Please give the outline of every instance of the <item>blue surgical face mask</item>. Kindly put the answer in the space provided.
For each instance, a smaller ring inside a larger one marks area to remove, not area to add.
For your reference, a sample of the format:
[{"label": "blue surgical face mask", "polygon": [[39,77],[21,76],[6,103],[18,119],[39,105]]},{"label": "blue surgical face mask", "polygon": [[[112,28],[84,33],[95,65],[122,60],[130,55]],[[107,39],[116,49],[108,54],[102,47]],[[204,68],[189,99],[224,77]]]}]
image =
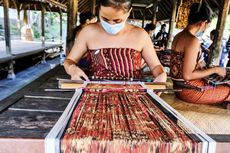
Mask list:
[{"label": "blue surgical face mask", "polygon": [[107,21],[101,20],[101,24],[105,31],[109,34],[114,35],[121,31],[124,27],[125,25],[125,21],[117,24],[113,24],[113,25],[106,22]]},{"label": "blue surgical face mask", "polygon": [[200,38],[204,35],[204,31],[199,31],[196,33],[196,37]]}]

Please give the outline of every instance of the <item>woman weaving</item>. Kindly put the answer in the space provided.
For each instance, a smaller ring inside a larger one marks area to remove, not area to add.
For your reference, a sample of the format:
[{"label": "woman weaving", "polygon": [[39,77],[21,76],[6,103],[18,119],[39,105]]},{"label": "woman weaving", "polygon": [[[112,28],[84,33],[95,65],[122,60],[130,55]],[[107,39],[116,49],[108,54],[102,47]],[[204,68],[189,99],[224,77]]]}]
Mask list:
[{"label": "woman weaving", "polygon": [[[200,63],[200,54],[201,56],[200,49],[200,40],[196,37],[200,37],[208,27],[211,21],[211,12],[208,6],[204,3],[198,4],[200,3],[195,3],[191,6],[188,21],[188,25],[183,31],[176,35],[173,41],[172,47],[173,53],[172,51],[171,64],[171,70],[170,74],[174,82],[174,86],[178,88],[185,87],[192,88],[194,89],[187,89],[177,93],[176,94],[178,98],[188,102],[196,103],[209,104],[214,104],[226,102],[230,102],[230,87],[228,86],[220,85],[216,87],[209,86],[203,79],[203,78],[210,76],[208,75],[217,74],[223,77],[226,75],[226,69],[219,67],[215,67],[204,69]],[[205,88],[205,91],[200,91],[195,88]]]},{"label": "woman weaving", "polygon": [[126,23],[131,11],[131,0],[99,0],[99,14],[100,22],[98,23],[91,24],[83,28],[79,34],[77,39],[70,53],[65,61],[64,65],[66,72],[70,75],[72,80],[89,80],[88,76],[76,65],[83,55],[88,52],[91,60],[90,67],[91,74],[94,78],[99,79],[105,79],[124,80],[137,79],[141,78],[141,61],[142,57],[144,58],[151,70],[156,82],[166,82],[166,74],[163,69],[163,68],[158,59],[149,36],[143,29],[136,27]]}]

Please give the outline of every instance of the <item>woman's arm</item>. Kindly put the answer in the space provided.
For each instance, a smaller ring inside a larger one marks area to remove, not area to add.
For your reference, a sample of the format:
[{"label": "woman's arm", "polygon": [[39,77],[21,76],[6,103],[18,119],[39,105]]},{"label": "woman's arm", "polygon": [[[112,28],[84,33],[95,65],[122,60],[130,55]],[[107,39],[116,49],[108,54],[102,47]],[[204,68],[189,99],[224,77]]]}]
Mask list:
[{"label": "woman's arm", "polygon": [[87,38],[88,40],[87,30],[89,30],[87,26],[86,28],[82,29],[78,35],[78,38],[76,39],[74,44],[71,50],[64,63],[64,67],[67,73],[68,74],[70,75],[72,80],[89,80],[86,74],[77,66],[76,65],[81,58],[85,53],[87,50]]},{"label": "woman's arm", "polygon": [[143,37],[142,42],[144,42],[142,51],[142,55],[148,65],[149,66],[152,73],[154,77],[155,77],[154,82],[166,82],[167,76],[167,74],[165,72],[163,67],[160,62],[158,58],[155,50],[151,40],[147,33],[143,33]]},{"label": "woman's arm", "polygon": [[226,75],[226,71],[224,68],[216,67],[210,68],[203,70],[196,70],[197,61],[198,53],[200,49],[200,43],[198,39],[194,38],[193,38],[188,41],[185,41],[190,43],[186,45],[185,44],[184,51],[184,55],[183,72],[183,78],[186,80],[200,79],[208,76],[215,73],[221,75],[221,76],[225,76]]}]

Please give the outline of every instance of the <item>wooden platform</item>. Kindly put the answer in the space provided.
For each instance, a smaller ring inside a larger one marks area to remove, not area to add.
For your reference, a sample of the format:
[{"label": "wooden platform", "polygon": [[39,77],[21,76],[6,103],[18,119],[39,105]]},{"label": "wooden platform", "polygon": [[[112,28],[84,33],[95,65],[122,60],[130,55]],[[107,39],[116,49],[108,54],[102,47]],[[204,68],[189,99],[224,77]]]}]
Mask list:
[{"label": "wooden platform", "polygon": [[11,59],[16,59],[35,54],[42,52],[48,49],[62,46],[62,44],[60,43],[45,43],[45,47],[44,45],[43,47],[41,42],[29,41],[16,40],[12,40],[11,42],[12,50],[12,55],[8,55],[6,54],[6,50],[5,41],[0,41],[0,63],[6,62],[7,61]]},{"label": "wooden platform", "polygon": [[225,109],[220,105],[207,105],[188,103],[181,100],[175,97],[175,94],[162,94],[161,97],[163,99],[171,106],[186,118],[216,141],[217,141],[217,152],[220,153],[229,153],[230,151],[230,110]]},{"label": "wooden platform", "polygon": [[9,55],[4,52],[0,52],[0,63],[3,63],[8,61],[12,59],[14,57],[10,55]]},{"label": "wooden platform", "polygon": [[64,72],[64,69],[60,67],[57,67],[17,92],[0,103],[0,153],[43,153],[44,151],[44,140],[46,136],[59,118],[72,97],[73,92],[45,92],[45,88],[46,89],[52,88],[53,89],[58,87],[56,77],[60,77],[63,78],[67,77]]}]

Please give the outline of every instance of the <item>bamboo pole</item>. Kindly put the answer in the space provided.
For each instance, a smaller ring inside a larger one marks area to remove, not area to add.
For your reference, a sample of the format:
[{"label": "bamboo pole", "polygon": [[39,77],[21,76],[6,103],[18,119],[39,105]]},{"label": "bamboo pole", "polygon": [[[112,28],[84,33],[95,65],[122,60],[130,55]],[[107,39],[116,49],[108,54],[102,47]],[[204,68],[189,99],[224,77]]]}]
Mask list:
[{"label": "bamboo pole", "polygon": [[176,17],[177,7],[177,3],[178,1],[177,0],[173,0],[172,5],[172,12],[170,22],[169,32],[167,44],[167,49],[170,49],[172,44],[173,38],[173,32],[175,28]]},{"label": "bamboo pole", "polygon": [[6,52],[7,54],[11,55],[11,42],[10,29],[9,14],[9,1],[7,0],[3,0],[4,14],[4,26],[5,36]]},{"label": "bamboo pole", "polygon": [[72,43],[71,45],[70,39],[73,38],[73,31],[76,25],[77,18],[78,6],[78,0],[68,0],[67,13],[68,17],[67,15],[67,35],[66,50],[66,54],[67,56],[70,51],[73,45]]},{"label": "bamboo pole", "polygon": [[230,0],[224,0],[220,9],[219,12],[218,20],[216,29],[218,30],[218,36],[216,40],[214,40],[214,49],[209,61],[208,64],[212,66],[215,65],[219,65],[219,63],[222,51],[222,40],[224,32],[225,25],[226,23],[227,17],[229,10],[230,4]]}]

